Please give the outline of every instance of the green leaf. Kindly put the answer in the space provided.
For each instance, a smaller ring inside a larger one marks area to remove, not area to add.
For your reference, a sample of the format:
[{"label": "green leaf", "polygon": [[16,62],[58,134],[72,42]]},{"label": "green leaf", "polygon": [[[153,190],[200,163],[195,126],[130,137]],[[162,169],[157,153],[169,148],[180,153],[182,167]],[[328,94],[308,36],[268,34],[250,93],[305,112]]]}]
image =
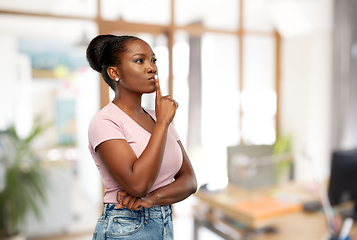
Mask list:
[{"label": "green leaf", "polygon": [[0,234],[5,233],[8,235],[14,235],[18,230],[18,226],[23,222],[24,218],[28,213],[32,213],[39,219],[41,218],[40,211],[40,204],[46,203],[46,193],[49,187],[45,172],[41,164],[41,160],[36,154],[32,148],[31,145],[34,139],[35,139],[49,127],[51,123],[43,123],[42,118],[37,117],[34,122],[33,128],[29,136],[22,140],[17,134],[14,126],[10,126],[6,132],[12,145],[7,150],[6,158],[4,162],[6,166],[5,186],[4,190],[0,193]]}]

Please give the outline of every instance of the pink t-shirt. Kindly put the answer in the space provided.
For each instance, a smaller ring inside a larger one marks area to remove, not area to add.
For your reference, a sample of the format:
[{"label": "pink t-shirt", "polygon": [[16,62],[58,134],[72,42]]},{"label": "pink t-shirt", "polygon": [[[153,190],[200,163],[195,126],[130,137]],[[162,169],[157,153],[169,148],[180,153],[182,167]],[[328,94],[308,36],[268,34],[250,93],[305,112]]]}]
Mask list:
[{"label": "pink t-shirt", "polygon": [[[95,151],[95,148],[102,142],[113,139],[125,139],[134,151],[137,157],[139,157],[146,147],[151,135],[123,111],[113,103],[109,103],[94,116],[90,122],[88,134],[89,140],[89,149],[102,178],[105,189],[103,203],[117,203],[116,197],[118,192],[121,188],[110,175]],[[165,150],[161,167],[157,178],[154,184],[150,190],[150,192],[156,189],[167,185],[172,182],[174,177],[181,167],[183,158],[181,149],[178,143],[179,136],[171,123],[169,126]],[[155,121],[156,121],[155,111],[145,109]],[[121,164],[119,160],[117,164]]]}]

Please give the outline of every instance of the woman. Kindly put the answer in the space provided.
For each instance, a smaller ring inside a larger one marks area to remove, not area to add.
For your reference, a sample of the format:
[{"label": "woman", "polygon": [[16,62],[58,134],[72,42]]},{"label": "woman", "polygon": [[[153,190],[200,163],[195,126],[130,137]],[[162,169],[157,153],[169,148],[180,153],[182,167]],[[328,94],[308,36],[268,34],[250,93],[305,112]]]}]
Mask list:
[{"label": "woman", "polygon": [[[102,74],[103,79],[115,92],[115,98],[94,116],[89,127],[89,149],[102,177],[105,188],[103,213],[98,221],[92,239],[173,239],[172,210],[171,204],[183,200],[195,192],[197,188],[197,181],[189,159],[172,124],[178,105],[170,96],[162,96],[159,81],[155,55],[149,45],[139,38],[132,36],[99,35],[92,40],[87,49],[87,59],[91,67]],[[144,93],[151,93],[156,91],[155,111],[144,109],[141,105],[141,98]]]}]

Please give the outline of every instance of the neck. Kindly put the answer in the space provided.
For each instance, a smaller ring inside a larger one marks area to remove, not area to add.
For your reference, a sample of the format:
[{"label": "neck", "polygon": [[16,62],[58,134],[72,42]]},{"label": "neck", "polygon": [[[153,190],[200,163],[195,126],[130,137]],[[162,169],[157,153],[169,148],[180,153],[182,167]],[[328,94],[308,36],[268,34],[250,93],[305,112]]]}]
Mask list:
[{"label": "neck", "polygon": [[119,107],[119,108],[125,112],[130,115],[133,114],[137,114],[142,113],[142,105],[141,107],[142,94],[119,94],[117,90],[116,95],[112,102],[113,103]]}]

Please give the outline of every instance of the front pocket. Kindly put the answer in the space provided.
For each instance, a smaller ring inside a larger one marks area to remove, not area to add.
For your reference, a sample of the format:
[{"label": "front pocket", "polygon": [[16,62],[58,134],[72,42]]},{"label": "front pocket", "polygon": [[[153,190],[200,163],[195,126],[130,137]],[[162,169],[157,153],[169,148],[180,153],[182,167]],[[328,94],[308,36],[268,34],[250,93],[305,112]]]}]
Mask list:
[{"label": "front pocket", "polygon": [[116,238],[124,236],[133,234],[139,231],[142,226],[143,226],[144,221],[144,217],[140,216],[140,214],[135,215],[131,216],[109,216],[108,221],[108,226],[106,234],[107,237]]}]

